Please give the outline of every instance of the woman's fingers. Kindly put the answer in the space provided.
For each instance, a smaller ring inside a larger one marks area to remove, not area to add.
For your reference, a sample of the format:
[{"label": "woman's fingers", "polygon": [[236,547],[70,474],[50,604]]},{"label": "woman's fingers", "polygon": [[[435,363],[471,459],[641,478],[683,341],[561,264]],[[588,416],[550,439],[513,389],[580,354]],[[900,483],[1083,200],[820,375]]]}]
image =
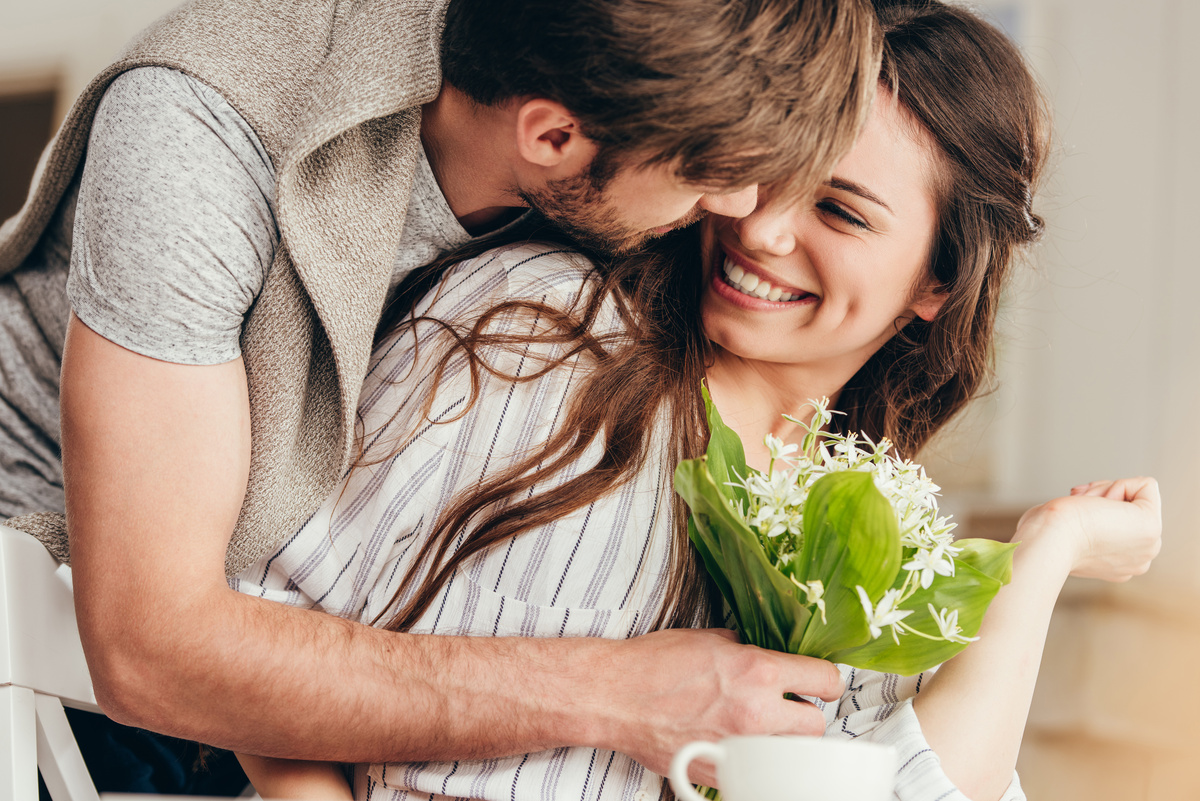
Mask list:
[{"label": "woman's fingers", "polygon": [[1070,496],[1098,496],[1120,501],[1141,502],[1157,507],[1161,504],[1157,481],[1149,477],[1133,477],[1117,480],[1103,480],[1095,481],[1073,487],[1070,492]]},{"label": "woman's fingers", "polygon": [[1095,496],[1096,501],[1080,500],[1084,505],[1080,510],[1085,533],[1092,544],[1091,552],[1076,571],[1076,575],[1091,576],[1112,581],[1122,581],[1145,572],[1161,548],[1161,504],[1157,482],[1149,477],[1135,477],[1115,481],[1095,482],[1084,492],[1084,496]]},{"label": "woman's fingers", "polygon": [[1135,503],[1153,511],[1161,517],[1161,498],[1158,483],[1155,479],[1148,477],[1137,477],[1123,480],[1117,483],[1122,484],[1125,495],[1125,500]]},{"label": "woman's fingers", "polygon": [[1120,482],[1109,480],[1102,480],[1098,481],[1094,481],[1071,488],[1070,496],[1087,496],[1115,498],[1113,493],[1120,490],[1119,485]]}]

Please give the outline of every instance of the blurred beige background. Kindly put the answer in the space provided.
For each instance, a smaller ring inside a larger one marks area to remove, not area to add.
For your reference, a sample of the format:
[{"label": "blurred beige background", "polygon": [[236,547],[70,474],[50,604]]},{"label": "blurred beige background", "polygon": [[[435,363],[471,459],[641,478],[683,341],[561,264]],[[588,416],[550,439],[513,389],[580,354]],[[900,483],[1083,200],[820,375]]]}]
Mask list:
[{"label": "blurred beige background", "polygon": [[[1194,238],[1200,227],[1200,51],[1191,42],[1200,25],[1200,0],[992,0],[975,5],[998,20],[1021,43],[1044,83],[1056,118],[1055,171],[1038,202],[1050,228],[1006,306],[999,358],[1002,387],[926,455],[932,476],[945,487],[946,504],[970,533],[1006,537],[1023,509],[1093,478],[1148,474],[1159,477],[1164,497],[1165,546],[1151,573],[1121,587],[1083,581],[1069,583],[1057,609],[1019,767],[1029,796],[1039,801],[1195,801],[1200,795],[1200,522],[1190,503],[1200,495],[1200,261]],[[36,155],[78,92],[136,30],[174,4],[171,0],[0,0],[0,218],[10,215],[23,197]]]}]

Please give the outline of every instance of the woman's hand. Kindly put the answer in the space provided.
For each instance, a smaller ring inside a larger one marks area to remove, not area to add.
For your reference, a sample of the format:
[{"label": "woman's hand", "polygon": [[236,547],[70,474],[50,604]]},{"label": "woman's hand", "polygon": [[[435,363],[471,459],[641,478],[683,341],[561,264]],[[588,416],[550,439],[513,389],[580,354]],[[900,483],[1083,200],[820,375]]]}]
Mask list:
[{"label": "woman's hand", "polygon": [[1120,582],[1145,572],[1161,548],[1161,504],[1157,482],[1152,478],[1139,477],[1112,481],[1098,481],[1072,488],[1070,496],[1057,498],[1028,510],[1020,520],[1014,540],[1023,542],[1023,546],[1040,550],[1052,548],[1065,559],[1070,575]]}]

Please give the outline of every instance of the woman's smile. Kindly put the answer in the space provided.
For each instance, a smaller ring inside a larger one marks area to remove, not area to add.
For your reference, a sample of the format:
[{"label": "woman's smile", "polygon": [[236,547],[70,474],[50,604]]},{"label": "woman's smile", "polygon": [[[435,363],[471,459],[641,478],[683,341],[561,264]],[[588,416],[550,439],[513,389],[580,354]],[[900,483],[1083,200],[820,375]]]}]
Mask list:
[{"label": "woman's smile", "polygon": [[711,271],[714,293],[742,308],[767,311],[781,310],[814,303],[818,300],[817,296],[798,287],[789,285],[740,255],[718,246],[714,251],[715,262]]}]

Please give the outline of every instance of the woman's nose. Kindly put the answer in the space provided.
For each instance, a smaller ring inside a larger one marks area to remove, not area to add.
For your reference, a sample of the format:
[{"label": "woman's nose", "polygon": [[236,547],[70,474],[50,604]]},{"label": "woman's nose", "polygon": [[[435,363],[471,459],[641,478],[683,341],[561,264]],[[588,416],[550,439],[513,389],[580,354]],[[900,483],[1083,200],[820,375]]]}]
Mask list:
[{"label": "woman's nose", "polygon": [[796,248],[796,216],[786,204],[767,202],[760,205],[751,212],[732,223],[733,229],[744,247],[749,251],[755,251],[779,255],[787,255]]},{"label": "woman's nose", "polygon": [[754,211],[757,202],[758,192],[758,185],[751,185],[733,192],[714,194],[704,194],[698,202],[699,206],[711,213],[729,217],[738,218],[743,217]]}]

